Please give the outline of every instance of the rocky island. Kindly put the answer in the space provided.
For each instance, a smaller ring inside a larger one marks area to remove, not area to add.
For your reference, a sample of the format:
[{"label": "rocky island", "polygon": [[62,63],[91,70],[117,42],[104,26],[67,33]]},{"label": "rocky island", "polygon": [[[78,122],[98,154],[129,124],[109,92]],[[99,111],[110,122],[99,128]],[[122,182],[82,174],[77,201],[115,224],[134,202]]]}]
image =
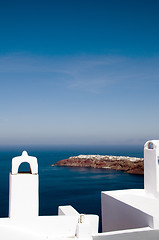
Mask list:
[{"label": "rocky island", "polygon": [[70,157],[67,159],[61,160],[59,161],[54,165],[59,166],[63,166],[80,167],[84,167],[101,168],[105,168],[117,170],[121,170],[131,174],[144,174],[144,163],[143,158],[130,157],[120,156],[100,155],[81,155],[77,156]]}]

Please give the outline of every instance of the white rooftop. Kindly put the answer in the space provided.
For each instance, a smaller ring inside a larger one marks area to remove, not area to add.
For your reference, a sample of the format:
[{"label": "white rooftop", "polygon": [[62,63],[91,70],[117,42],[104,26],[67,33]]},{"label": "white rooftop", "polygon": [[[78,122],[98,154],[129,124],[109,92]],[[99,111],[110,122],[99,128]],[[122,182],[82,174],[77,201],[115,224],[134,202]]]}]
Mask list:
[{"label": "white rooftop", "polygon": [[[98,233],[98,224],[99,218],[97,215],[79,214],[72,206],[61,206],[59,207],[57,216],[39,216],[39,180],[37,158],[30,156],[24,151],[21,156],[12,159],[12,170],[10,174],[9,189],[9,218],[0,218],[0,239],[5,240],[15,239],[18,240],[34,240],[50,239],[62,240],[66,239],[101,240],[134,240],[139,239],[150,240],[155,240],[159,239],[159,140],[153,140],[147,142],[144,147],[144,189],[138,189],[111,191],[102,191],[102,227],[103,233]],[[30,166],[30,172],[22,173],[24,174],[18,172],[19,167],[22,162],[27,162]]]}]

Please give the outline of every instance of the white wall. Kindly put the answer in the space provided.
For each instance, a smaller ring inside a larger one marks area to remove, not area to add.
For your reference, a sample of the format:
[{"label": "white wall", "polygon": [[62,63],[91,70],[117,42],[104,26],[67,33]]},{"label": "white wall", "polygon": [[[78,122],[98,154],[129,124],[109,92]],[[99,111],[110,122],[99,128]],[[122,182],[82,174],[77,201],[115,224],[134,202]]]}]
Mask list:
[{"label": "white wall", "polygon": [[114,198],[106,194],[106,192],[102,192],[101,196],[102,200],[102,232],[111,231],[113,231],[125,229],[140,228],[142,227],[153,226],[153,221],[152,217],[144,213],[137,209],[126,204],[121,201]]}]

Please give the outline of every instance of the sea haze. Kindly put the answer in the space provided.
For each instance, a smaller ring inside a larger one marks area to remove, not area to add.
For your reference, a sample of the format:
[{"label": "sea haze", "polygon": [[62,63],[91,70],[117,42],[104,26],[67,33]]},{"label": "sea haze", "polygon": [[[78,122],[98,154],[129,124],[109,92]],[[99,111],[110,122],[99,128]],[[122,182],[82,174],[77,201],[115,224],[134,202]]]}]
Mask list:
[{"label": "sea haze", "polygon": [[48,146],[30,147],[25,146],[21,147],[4,147],[0,149],[0,217],[8,217],[9,189],[8,187],[9,183],[9,173],[11,169],[11,159],[16,156],[21,155],[22,150],[27,150],[29,155],[37,157],[39,166],[39,174],[40,206],[40,215],[56,215],[57,213],[58,206],[63,205],[71,205],[77,209],[81,213],[89,213],[101,215],[101,191],[134,188],[143,188],[143,176],[139,175],[133,175],[120,171],[105,169],[82,168],[76,167],[59,167],[55,166],[51,167],[50,165],[55,163],[59,160],[65,159],[71,156],[82,154],[95,154],[143,157],[143,147],[139,146],[71,146],[58,146],[54,147]]}]

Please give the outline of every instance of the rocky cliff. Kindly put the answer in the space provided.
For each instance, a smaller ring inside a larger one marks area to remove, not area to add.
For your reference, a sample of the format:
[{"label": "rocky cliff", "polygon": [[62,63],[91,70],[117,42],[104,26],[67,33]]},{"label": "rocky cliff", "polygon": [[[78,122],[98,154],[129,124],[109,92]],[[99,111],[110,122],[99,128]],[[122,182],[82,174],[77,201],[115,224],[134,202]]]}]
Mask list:
[{"label": "rocky cliff", "polygon": [[99,155],[78,155],[80,156],[75,156],[59,161],[54,165],[59,166],[63,166],[82,167],[103,168],[113,169],[118,170],[122,170],[128,173],[135,174],[144,174],[144,163],[143,158],[127,157],[123,156],[119,156]]}]

